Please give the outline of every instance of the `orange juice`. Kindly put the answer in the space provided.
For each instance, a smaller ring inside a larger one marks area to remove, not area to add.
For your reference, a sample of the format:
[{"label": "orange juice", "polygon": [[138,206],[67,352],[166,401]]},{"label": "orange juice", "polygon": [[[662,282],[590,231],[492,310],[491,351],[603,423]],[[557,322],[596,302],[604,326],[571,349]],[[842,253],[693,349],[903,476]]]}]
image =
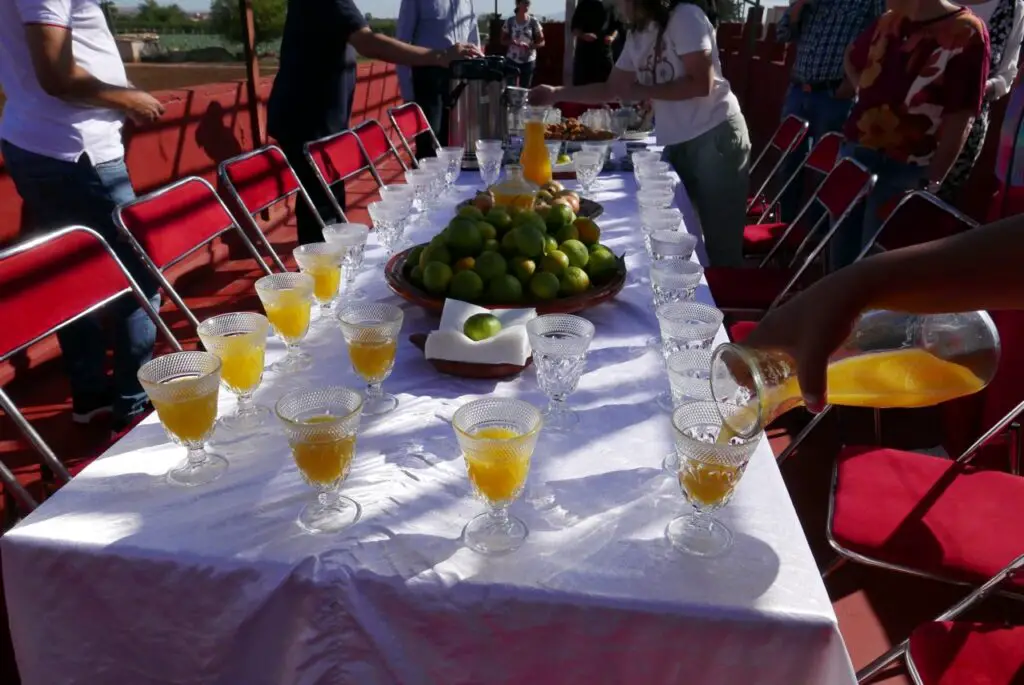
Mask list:
[{"label": "orange juice", "polygon": [[[513,500],[525,484],[529,469],[531,454],[527,445],[522,444],[495,442],[474,442],[465,454],[469,478],[475,488],[490,502],[497,503]],[[474,433],[473,437],[480,440],[512,440],[521,436],[512,429],[502,427],[486,427]]]},{"label": "orange juice", "polygon": [[679,483],[691,502],[699,506],[714,506],[728,499],[738,483],[742,474],[742,467],[708,463],[682,458],[678,475]]},{"label": "orange juice", "polygon": [[160,420],[167,432],[185,443],[194,443],[203,441],[212,428],[217,414],[218,393],[216,386],[212,392],[171,402],[164,402],[153,399],[152,402]]},{"label": "orange juice", "polygon": [[[312,436],[308,439],[294,442],[291,445],[293,456],[298,467],[306,479],[313,484],[330,485],[342,480],[347,473],[354,455],[356,436],[352,435],[338,438],[325,431],[324,436]],[[315,416],[302,421],[306,424],[317,424],[326,423],[337,419],[337,417],[326,416]]]},{"label": "orange juice", "polygon": [[353,340],[348,343],[349,356],[354,370],[368,382],[372,383],[382,381],[389,373],[394,363],[397,344],[397,340]]},{"label": "orange juice", "polygon": [[335,298],[339,289],[341,278],[341,267],[336,265],[319,265],[313,268],[304,271],[314,278],[314,296],[318,302],[329,302]]},{"label": "orange juice", "polygon": [[255,389],[261,381],[265,362],[265,344],[256,344],[247,336],[234,336],[226,339],[216,352],[222,363],[221,378],[226,387],[237,394],[249,392]]},{"label": "orange juice", "polygon": [[546,124],[542,121],[527,121],[524,126],[524,143],[520,159],[520,163],[523,169],[523,176],[528,180],[540,186],[552,181],[552,170],[549,156],[545,141]]},{"label": "orange juice", "polygon": [[514,194],[502,193],[498,191],[493,191],[495,206],[509,208],[514,208],[522,210],[533,210],[536,200],[535,194],[530,193],[518,194]]},{"label": "orange juice", "polygon": [[295,341],[304,337],[309,327],[311,302],[296,291],[286,290],[280,292],[274,302],[265,303],[264,307],[268,318],[276,333],[286,341]]}]

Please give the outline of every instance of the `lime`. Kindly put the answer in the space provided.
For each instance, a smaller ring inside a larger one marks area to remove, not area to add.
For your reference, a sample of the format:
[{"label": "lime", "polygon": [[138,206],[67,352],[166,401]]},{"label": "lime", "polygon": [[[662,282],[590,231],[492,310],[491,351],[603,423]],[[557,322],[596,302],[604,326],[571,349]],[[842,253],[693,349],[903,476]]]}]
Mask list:
[{"label": "lime", "polygon": [[501,253],[510,258],[516,256],[518,252],[518,250],[515,238],[515,231],[510,229],[503,237],[500,244],[501,246]]},{"label": "lime", "polygon": [[418,286],[422,286],[423,282],[423,267],[417,265],[412,268],[409,274],[409,278],[411,282]]},{"label": "lime", "polygon": [[559,250],[554,250],[543,257],[541,268],[544,272],[553,273],[556,277],[560,277],[570,265],[570,261],[567,255],[563,252]]},{"label": "lime", "polygon": [[582,268],[586,266],[589,260],[590,255],[588,250],[584,244],[578,240],[571,239],[562,242],[559,249],[567,255],[571,265]]},{"label": "lime", "polygon": [[497,277],[507,274],[507,264],[505,259],[499,252],[483,252],[479,256],[475,261],[474,271],[484,280],[488,282]]},{"label": "lime", "polygon": [[604,282],[617,272],[618,266],[618,261],[614,254],[605,248],[601,248],[591,252],[586,270],[592,282],[599,283]]},{"label": "lime", "polygon": [[567,269],[560,279],[560,290],[563,295],[576,295],[585,292],[590,286],[590,281],[586,272],[582,269],[578,267],[572,266]]},{"label": "lime", "polygon": [[484,241],[497,238],[497,231],[495,227],[485,221],[477,221],[477,227]]},{"label": "lime", "polygon": [[513,227],[516,228],[527,226],[533,227],[543,234],[546,230],[546,224],[543,218],[534,211],[529,210],[519,213],[513,220]]},{"label": "lime", "polygon": [[442,232],[433,237],[429,242],[428,245],[432,247],[446,247],[446,232],[442,230]]},{"label": "lime", "polygon": [[419,265],[421,256],[427,245],[417,245],[410,250],[405,261],[406,266],[415,266]]},{"label": "lime", "polygon": [[457,273],[467,270],[473,270],[475,265],[475,259],[472,257],[465,257],[455,262],[452,266],[454,272]]},{"label": "lime", "polygon": [[461,271],[452,277],[449,289],[449,296],[455,299],[467,302],[479,301],[483,295],[484,289],[484,282],[476,272],[472,271]]},{"label": "lime", "polygon": [[512,273],[525,285],[528,283],[535,272],[537,267],[533,260],[522,257],[517,257],[512,260]]},{"label": "lime", "polygon": [[555,235],[560,244],[570,240],[578,240],[579,236],[578,231],[574,225],[570,224],[560,228]]},{"label": "lime", "polygon": [[494,227],[500,233],[506,231],[512,227],[512,219],[507,211],[502,208],[495,208],[486,214],[485,221]]},{"label": "lime", "polygon": [[534,275],[529,284],[530,292],[537,298],[541,300],[551,300],[556,298],[561,287],[560,280],[555,274],[547,272],[541,272]]},{"label": "lime", "polygon": [[560,154],[557,159],[556,162],[557,165],[566,165],[572,163],[572,158],[567,154]]},{"label": "lime", "polygon": [[469,219],[476,221],[484,219],[484,214],[479,208],[471,204],[470,205],[466,205],[460,208],[458,212],[458,217]]},{"label": "lime", "polygon": [[500,320],[492,314],[486,314],[477,314],[470,317],[465,323],[463,329],[464,334],[473,341],[481,341],[495,336],[503,329]]},{"label": "lime", "polygon": [[450,250],[465,256],[478,254],[482,249],[484,239],[479,229],[477,222],[462,218],[456,218],[449,225],[446,231],[446,243]]},{"label": "lime", "polygon": [[575,215],[572,210],[567,204],[559,203],[552,205],[547,215],[546,220],[547,228],[549,232],[556,234],[564,227],[572,225],[575,219]]},{"label": "lime", "polygon": [[424,287],[431,293],[437,295],[443,295],[447,290],[450,282],[453,276],[452,269],[446,264],[439,262],[431,261],[424,267],[423,276]]},{"label": "lime", "polygon": [[512,303],[519,302],[522,298],[522,286],[519,280],[514,276],[506,274],[489,281],[487,290],[487,294],[490,301],[498,303]]},{"label": "lime", "polygon": [[515,228],[512,232],[518,252],[522,256],[533,258],[542,256],[544,251],[545,241],[543,232],[535,227],[528,225],[523,225]]},{"label": "lime", "polygon": [[553,251],[557,250],[559,244],[557,240],[551,235],[545,235],[545,241],[544,254],[548,254]]},{"label": "lime", "polygon": [[498,240],[494,239],[489,239],[484,241],[483,251],[487,252],[488,251],[497,252],[501,249],[501,245]]},{"label": "lime", "polygon": [[429,262],[439,262],[445,264],[450,264],[452,260],[451,254],[447,248],[443,246],[439,246],[429,245],[421,254],[419,263],[424,269]]},{"label": "lime", "polygon": [[600,230],[596,223],[591,219],[587,218],[579,218],[575,220],[574,225],[578,234],[578,239],[586,245],[592,245],[598,243],[600,239]]}]

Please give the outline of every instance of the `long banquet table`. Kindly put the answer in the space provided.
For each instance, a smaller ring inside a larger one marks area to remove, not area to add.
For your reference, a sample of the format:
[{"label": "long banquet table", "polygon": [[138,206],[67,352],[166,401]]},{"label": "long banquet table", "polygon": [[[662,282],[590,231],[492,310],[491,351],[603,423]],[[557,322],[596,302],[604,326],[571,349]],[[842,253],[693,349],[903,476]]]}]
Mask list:
[{"label": "long banquet table", "polygon": [[[313,492],[301,480],[279,429],[219,449],[232,463],[226,475],[213,484],[191,490],[168,485],[163,474],[183,457],[152,415],[0,540],[8,610],[21,678],[26,685],[143,683],[304,684],[687,683],[706,685],[851,685],[855,680],[834,613],[767,441],[759,447],[730,505],[720,515],[736,532],[736,545],[726,557],[706,561],[674,551],[663,538],[667,521],[687,509],[676,483],[659,466],[671,446],[670,423],[655,401],[668,384],[657,355],[644,344],[657,330],[646,272],[632,174],[603,175],[596,199],[604,205],[603,242],[626,254],[634,276],[618,298],[584,313],[597,327],[584,378],[570,400],[582,421],[567,435],[541,434],[526,495],[512,508],[531,528],[527,543],[513,555],[488,559],[460,546],[462,526],[483,508],[473,497],[449,422],[456,406],[490,393],[544,404],[533,370],[504,382],[464,380],[438,375],[405,336],[431,330],[437,319],[409,305],[395,371],[384,386],[402,400],[397,413],[363,423],[353,470],[343,490],[363,506],[362,520],[339,536],[303,534],[294,518]],[[339,328],[332,325],[312,330],[306,348],[316,359],[312,370],[292,378],[267,375],[256,399],[269,406],[289,388],[332,384],[361,387],[350,369]],[[382,251],[372,248],[358,283],[370,298],[398,302],[381,279]],[[410,237],[425,241],[438,229],[420,224]],[[282,344],[271,338],[269,361],[285,353]],[[230,411],[235,398],[222,392],[220,411]],[[451,204],[433,215],[435,225],[450,216]],[[710,293],[702,286],[697,298],[710,304]]]}]

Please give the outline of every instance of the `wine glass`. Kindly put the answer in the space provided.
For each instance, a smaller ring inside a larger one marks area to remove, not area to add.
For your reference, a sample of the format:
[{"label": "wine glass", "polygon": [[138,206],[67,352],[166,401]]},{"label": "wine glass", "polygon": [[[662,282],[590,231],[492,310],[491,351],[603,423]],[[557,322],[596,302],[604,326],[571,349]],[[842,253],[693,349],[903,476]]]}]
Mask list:
[{"label": "wine glass", "polygon": [[[686,402],[714,401],[711,385],[711,364],[713,351],[705,349],[697,350],[680,350],[672,354],[667,360],[667,364],[673,410]],[[679,466],[678,456],[674,449],[663,460],[663,468],[674,475],[678,472]]]},{"label": "wine glass", "polygon": [[638,189],[640,186],[639,167],[645,163],[661,161],[662,153],[648,150],[639,150],[631,153],[631,159],[633,167],[633,173]]},{"label": "wine glass", "polygon": [[432,209],[437,207],[446,189],[447,162],[437,157],[422,159],[419,168],[431,174],[430,190],[427,196],[427,208]]},{"label": "wine glass", "polygon": [[314,284],[313,296],[319,306],[320,316],[317,321],[317,326],[330,322],[331,307],[338,295],[342,274],[342,262],[344,258],[344,249],[337,244],[326,242],[301,245],[293,249],[293,256],[302,273],[307,274],[313,278]]},{"label": "wine glass", "polygon": [[609,161],[611,153],[611,143],[607,141],[588,141],[581,144],[581,151],[589,153],[597,153],[600,157],[600,168],[603,169]]},{"label": "wine glass", "polygon": [[386,251],[387,259],[393,255],[396,247],[401,241],[405,218],[408,214],[405,206],[397,202],[388,200],[383,200],[369,204],[367,208],[374,225],[376,236]]},{"label": "wine glass", "polygon": [[595,333],[594,325],[584,318],[572,315],[550,314],[537,317],[528,322],[526,327],[532,350],[539,386],[550,401],[544,413],[545,422],[553,431],[567,430],[579,422],[578,415],[565,405],[567,397],[574,392],[585,369],[587,352]]},{"label": "wine glass", "polygon": [[501,140],[478,140],[476,144],[476,154],[481,180],[485,188],[491,188],[499,179],[504,158],[504,152]]},{"label": "wine glass", "polygon": [[580,151],[573,155],[573,164],[577,179],[580,185],[582,192],[582,196],[589,199],[591,196],[591,188],[600,172],[601,166],[601,162],[600,157],[597,153]]},{"label": "wine glass", "polygon": [[411,169],[405,172],[405,181],[413,188],[414,196],[414,206],[421,215],[425,216],[428,211],[429,196],[432,191],[432,186],[437,176],[428,169],[422,167],[418,169]]},{"label": "wine glass", "polygon": [[645,184],[648,179],[662,179],[668,177],[671,171],[671,166],[668,162],[660,161],[646,161],[635,167],[634,173],[639,185],[640,189],[644,188]]},{"label": "wine glass", "polygon": [[451,191],[460,174],[465,154],[465,148],[460,146],[447,146],[440,149],[438,155],[446,164],[445,184],[447,193]]},{"label": "wine glass", "polygon": [[753,454],[761,440],[764,432],[758,431],[750,438],[742,438],[731,434],[723,425],[723,416],[727,418],[747,409],[741,406],[711,402],[691,402],[682,404],[674,410],[672,417],[675,447],[679,461],[677,476],[683,494],[693,508],[692,512],[674,519],[666,526],[666,536],[672,546],[687,553],[703,557],[721,556],[731,547],[734,537],[732,531],[714,516],[714,512],[728,504]]},{"label": "wine glass", "polygon": [[272,365],[271,370],[284,373],[301,371],[309,368],[312,364],[312,358],[298,347],[308,332],[313,297],[314,279],[307,274],[287,272],[273,274],[262,277],[255,282],[255,288],[274,331],[285,343],[287,348],[286,356]]},{"label": "wine glass", "polygon": [[360,299],[364,296],[363,292],[355,287],[355,279],[363,264],[365,249],[369,234],[369,229],[365,224],[349,223],[340,223],[327,226],[323,231],[325,239],[328,243],[340,245],[344,251],[343,272],[345,283],[345,301],[351,301]]},{"label": "wine glass", "polygon": [[150,360],[139,369],[137,377],[152,403],[169,438],[174,442],[187,448],[187,455],[185,461],[167,473],[168,480],[176,485],[197,486],[214,481],[226,471],[228,463],[224,457],[206,452],[205,445],[215,425],[222,364],[217,355],[199,351],[189,351],[169,354]]},{"label": "wine glass", "polygon": [[275,411],[282,424],[295,462],[304,480],[317,490],[317,499],[302,508],[296,522],[306,531],[312,533],[331,533],[340,531],[356,522],[361,514],[361,506],[352,499],[339,494],[338,490],[348,474],[354,456],[363,400],[358,392],[342,387],[330,387],[316,390],[301,389],[285,394],[276,404]]},{"label": "wine glass", "polygon": [[198,335],[204,347],[221,360],[221,383],[237,397],[236,409],[232,415],[221,417],[216,423],[222,430],[230,434],[242,435],[252,432],[266,424],[270,414],[270,409],[254,402],[253,395],[261,383],[264,371],[266,343],[270,328],[269,320],[261,314],[249,312],[216,315],[203,321],[198,328]]},{"label": "wine glass", "polygon": [[522,494],[529,471],[530,463],[543,422],[541,415],[537,408],[521,400],[491,397],[469,402],[456,411],[451,422],[466,462],[469,479],[475,494],[487,503],[488,511],[472,519],[463,529],[462,538],[466,546],[482,555],[498,555],[510,553],[518,549],[528,536],[528,528],[522,520],[509,514],[508,507]]},{"label": "wine glass", "polygon": [[363,412],[367,416],[381,415],[393,411],[399,404],[397,397],[382,391],[381,385],[390,375],[394,365],[399,335],[404,319],[404,312],[395,305],[383,303],[356,303],[343,306],[337,314],[347,346],[353,370],[367,383]]},{"label": "wine glass", "polygon": [[549,157],[549,162],[553,170],[558,164],[558,159],[561,153],[562,145],[562,141],[546,141],[545,145],[547,149]]}]

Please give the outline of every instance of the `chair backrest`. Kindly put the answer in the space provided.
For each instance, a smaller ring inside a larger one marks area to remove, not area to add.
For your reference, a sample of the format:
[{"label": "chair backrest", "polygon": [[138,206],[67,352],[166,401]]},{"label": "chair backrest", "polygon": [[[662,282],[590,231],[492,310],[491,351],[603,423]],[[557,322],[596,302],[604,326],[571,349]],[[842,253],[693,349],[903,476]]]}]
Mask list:
[{"label": "chair backrest", "polygon": [[388,108],[389,119],[404,148],[409,155],[414,166],[418,166],[412,144],[420,134],[429,134],[435,149],[441,146],[421,107],[416,102],[409,102],[395,108]]},{"label": "chair backrest", "polygon": [[384,185],[383,180],[380,176],[379,165],[389,156],[393,156],[403,172],[408,169],[388,135],[382,124],[375,119],[368,119],[353,129],[362,144],[363,151],[376,173],[376,179],[379,184]]},{"label": "chair backrest", "polygon": [[[807,197],[807,187],[811,187],[810,194],[813,195],[828,174],[835,166],[838,161],[842,145],[845,139],[840,133],[830,132],[820,138],[797,168],[784,183],[771,201],[765,204],[765,209],[755,223],[761,224],[772,214],[773,208],[779,204],[783,197],[794,183],[801,183],[804,187],[800,194],[800,198]],[[809,170],[816,172],[818,176],[811,178],[803,172]]]},{"label": "chair backrest", "polygon": [[[794,115],[788,115],[779,125],[768,143],[751,166],[750,172],[754,173],[769,151],[773,150],[784,158],[793,150],[802,143],[807,134],[809,123],[805,120]],[[776,168],[781,165],[781,161],[776,163]]]},{"label": "chair backrest", "polygon": [[358,137],[352,130],[346,130],[328,137],[307,143],[305,147],[306,157],[323,182],[328,186],[332,186],[365,171],[369,171],[372,167],[368,160]]},{"label": "chair backrest", "polygon": [[887,250],[897,249],[954,235],[980,226],[976,221],[932,194],[922,190],[908,193],[898,198],[889,206],[883,209],[886,214],[877,232],[865,248],[865,254],[876,245]]}]

